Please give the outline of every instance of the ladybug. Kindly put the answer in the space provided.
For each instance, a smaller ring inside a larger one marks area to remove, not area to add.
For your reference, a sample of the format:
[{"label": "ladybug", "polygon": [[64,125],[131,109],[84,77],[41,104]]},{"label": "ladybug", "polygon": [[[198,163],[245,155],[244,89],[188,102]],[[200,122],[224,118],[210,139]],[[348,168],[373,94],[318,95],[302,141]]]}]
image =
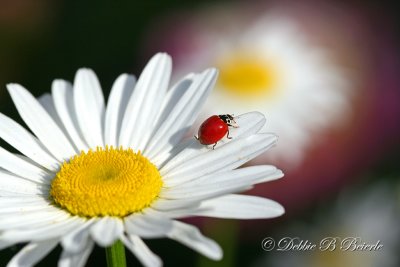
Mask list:
[{"label": "ladybug", "polygon": [[213,150],[218,142],[226,135],[228,139],[233,139],[229,135],[229,127],[233,127],[237,128],[238,126],[235,121],[233,115],[226,114],[224,115],[214,115],[205,120],[200,126],[198,132],[198,136],[194,136],[201,144],[205,145],[209,145],[214,144],[212,148]]}]

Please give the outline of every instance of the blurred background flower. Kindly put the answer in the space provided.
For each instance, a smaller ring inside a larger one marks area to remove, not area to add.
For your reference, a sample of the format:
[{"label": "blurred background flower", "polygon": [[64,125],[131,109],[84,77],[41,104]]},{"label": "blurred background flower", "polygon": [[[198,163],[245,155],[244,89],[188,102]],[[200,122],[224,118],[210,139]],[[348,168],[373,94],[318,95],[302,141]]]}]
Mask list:
[{"label": "blurred background flower", "polygon": [[[185,27],[158,28],[166,35],[157,34],[154,38],[161,38],[150,43],[157,44],[159,48],[174,52],[178,62],[178,68],[182,73],[186,69],[200,69],[210,65],[217,66],[220,71],[219,82],[204,110],[202,119],[212,114],[222,114],[234,112],[243,113],[249,110],[259,110],[268,115],[268,131],[276,132],[280,138],[280,145],[271,153],[265,155],[269,161],[273,157],[288,161],[290,166],[301,162],[308,146],[316,142],[321,130],[337,124],[345,124],[350,118],[349,101],[356,88],[354,78],[349,76],[349,70],[334,62],[336,58],[328,49],[312,44],[307,32],[301,28],[301,24],[286,11],[259,5],[257,10],[242,3],[237,5],[210,7],[194,15],[179,19]],[[166,38],[174,31],[173,38]],[[177,19],[173,18],[174,26]]]},{"label": "blurred background flower", "polygon": [[[400,147],[400,87],[399,33],[396,22],[397,13],[394,3],[387,1],[311,1],[190,1],[186,0],[133,2],[42,0],[0,0],[0,112],[18,117],[5,88],[5,83],[16,82],[33,89],[36,96],[48,91],[54,77],[72,80],[76,69],[80,67],[90,67],[98,73],[106,95],[114,79],[119,73],[128,72],[138,74],[150,56],[159,51],[164,51],[173,55],[177,77],[188,71],[196,71],[213,65],[221,69],[220,80],[212,97],[203,111],[203,118],[213,113],[231,113],[238,114],[254,110],[262,111],[268,117],[265,131],[278,133],[280,139],[276,147],[252,163],[273,163],[286,172],[284,178],[264,186],[256,186],[252,193],[269,197],[283,204],[287,211],[285,216],[272,222],[250,221],[238,226],[228,220],[223,224],[208,220],[203,222],[204,230],[212,232],[225,249],[225,258],[215,266],[248,266],[258,259],[275,256],[260,249],[261,240],[276,233],[289,234],[288,226],[316,222],[312,226],[321,230],[311,233],[309,229],[299,230],[306,238],[312,238],[316,232],[324,235],[326,222],[318,219],[326,212],[341,217],[335,212],[338,198],[349,186],[360,186],[360,194],[355,194],[352,202],[362,202],[375,185],[370,181],[378,180],[389,187],[397,186],[400,173],[397,154]],[[166,266],[186,265],[211,266],[209,262],[201,261],[188,249],[178,257],[168,257],[179,245],[162,240],[155,240],[149,244],[163,258],[168,259]],[[89,266],[102,266],[104,255],[100,248],[89,259]],[[18,249],[0,251],[0,266],[4,265]],[[54,263],[60,250],[56,250],[38,266],[48,266]],[[350,206],[340,213],[358,217],[365,211],[355,214]],[[130,265],[139,264],[134,258],[128,258]],[[11,150],[1,139],[1,146]],[[367,201],[366,207],[375,207]],[[382,216],[374,213],[372,217]]]}]

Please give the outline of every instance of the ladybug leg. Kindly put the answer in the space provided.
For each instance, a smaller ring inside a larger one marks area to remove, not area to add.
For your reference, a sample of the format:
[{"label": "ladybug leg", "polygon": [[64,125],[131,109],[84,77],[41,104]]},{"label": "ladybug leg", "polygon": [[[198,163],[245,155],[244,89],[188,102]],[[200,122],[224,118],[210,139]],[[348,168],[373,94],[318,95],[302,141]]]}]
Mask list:
[{"label": "ladybug leg", "polygon": [[194,138],[197,140],[199,140],[199,137],[195,135],[194,134]]},{"label": "ladybug leg", "polygon": [[227,132],[227,137],[228,139],[232,139],[233,138],[229,136],[229,129]]},{"label": "ladybug leg", "polygon": [[216,144],[217,146],[217,141],[213,146],[212,148],[214,151]]}]

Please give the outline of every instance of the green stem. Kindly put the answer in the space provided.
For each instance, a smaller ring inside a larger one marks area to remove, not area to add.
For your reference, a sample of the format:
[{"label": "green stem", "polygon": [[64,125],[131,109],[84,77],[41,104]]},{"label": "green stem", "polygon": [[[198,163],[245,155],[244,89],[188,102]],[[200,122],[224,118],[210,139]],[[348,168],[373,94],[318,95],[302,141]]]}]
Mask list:
[{"label": "green stem", "polygon": [[106,254],[107,266],[110,267],[126,267],[125,249],[123,243],[119,240],[118,240],[111,246],[106,248]]}]

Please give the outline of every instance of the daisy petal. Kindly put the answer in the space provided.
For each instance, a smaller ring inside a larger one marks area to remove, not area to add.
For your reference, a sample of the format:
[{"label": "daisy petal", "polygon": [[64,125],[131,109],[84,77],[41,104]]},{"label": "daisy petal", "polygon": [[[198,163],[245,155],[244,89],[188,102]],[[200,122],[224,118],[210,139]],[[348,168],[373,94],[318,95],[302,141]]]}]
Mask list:
[{"label": "daisy petal", "polygon": [[149,249],[142,239],[137,236],[133,235],[129,235],[128,237],[122,236],[121,240],[124,244],[138,259],[144,266],[149,267],[153,267],[162,266],[162,262],[160,258]]},{"label": "daisy petal", "polygon": [[160,126],[165,120],[171,112],[175,106],[186,92],[193,82],[194,78],[199,75],[197,75],[193,73],[190,73],[180,80],[169,89],[166,95],[163,100],[162,106],[158,115],[157,119],[154,120],[154,129],[158,129]]},{"label": "daisy petal", "polygon": [[153,158],[157,155],[163,154],[160,151],[168,152],[182,139],[183,135],[187,132],[197,116],[200,110],[200,106],[202,105],[212,89],[217,77],[217,71],[214,69],[208,69],[201,74],[193,78],[193,81],[180,100],[173,108],[153,137],[151,138],[152,142],[149,146],[149,152],[145,151],[143,153],[148,153],[148,157]]},{"label": "daisy petal", "polygon": [[239,182],[247,180],[250,184],[257,184],[262,182],[266,182],[281,178],[283,177],[283,172],[274,166],[270,165],[258,165],[256,166],[252,166],[240,168],[238,169],[225,171],[203,176],[194,180],[192,180],[181,185],[175,186],[174,185],[173,189],[178,188],[190,187],[195,187],[199,185],[214,184],[214,185],[223,182],[231,181],[232,183]]},{"label": "daisy petal", "polygon": [[18,242],[10,241],[11,240],[4,241],[0,239],[0,250],[2,250],[8,247],[15,245]]},{"label": "daisy petal", "polygon": [[168,210],[159,210],[152,208],[148,208],[147,211],[151,212],[151,214],[161,215],[162,216],[172,219],[186,218],[189,216],[195,216],[199,211],[200,207],[199,209],[200,203],[198,206],[194,207],[187,207],[178,209]]},{"label": "daisy petal", "polygon": [[235,117],[234,116],[235,120],[239,126],[238,128],[232,128],[230,129],[230,133],[233,138],[244,138],[253,134],[257,133],[262,129],[266,122],[266,118],[265,117],[262,113],[252,111],[254,112],[250,112],[239,115]]},{"label": "daisy petal", "polygon": [[125,231],[131,235],[137,235],[146,238],[155,238],[164,236],[171,229],[172,225],[172,221],[166,217],[158,215],[159,216],[147,214],[135,214],[128,217],[124,220],[125,226]]},{"label": "daisy petal", "polygon": [[40,141],[20,125],[11,119],[4,115],[0,113],[0,137],[5,141],[25,155],[47,169],[54,171],[58,170],[59,163],[56,159],[47,152],[47,150]]},{"label": "daisy petal", "polygon": [[23,242],[32,241],[41,241],[54,238],[59,238],[63,236],[67,233],[74,229],[82,223],[80,219],[74,218],[64,218],[57,221],[53,221],[49,223],[45,226],[38,228],[31,228],[23,230],[19,229],[4,231],[2,232],[1,239],[7,241]]},{"label": "daisy petal", "polygon": [[209,258],[215,260],[219,260],[223,257],[223,253],[219,245],[214,241],[202,235],[199,230],[195,227],[178,221],[173,221],[173,227],[171,231],[166,236],[177,241],[187,246]]},{"label": "daisy petal", "polygon": [[21,117],[28,126],[50,152],[60,161],[70,158],[75,152],[69,141],[61,130],[46,111],[32,95],[32,94],[20,85],[18,84],[8,84],[7,87],[10,94]]},{"label": "daisy petal", "polygon": [[152,206],[154,209],[162,211],[178,210],[180,209],[195,208],[199,207],[201,199],[202,198],[198,199],[193,199],[189,200],[185,199],[174,199],[170,200],[168,199],[164,199],[161,201],[155,202]]},{"label": "daisy petal", "polygon": [[66,136],[68,139],[67,133],[64,126],[61,121],[59,117],[55,108],[53,100],[50,94],[48,93],[46,93],[37,98],[38,101],[50,116],[57,125],[63,132]]},{"label": "daisy petal", "polygon": [[128,102],[130,94],[131,95],[136,82],[136,79],[133,75],[123,74],[118,77],[114,83],[108,100],[105,118],[105,129],[104,127],[105,144],[113,146],[118,148],[118,142],[119,130],[121,127],[122,119],[126,109]]},{"label": "daisy petal", "polygon": [[64,249],[65,250],[72,253],[77,253],[82,250],[83,250],[85,246],[86,246],[89,239],[89,233],[90,233],[88,228],[93,224],[94,220],[88,220],[69,233],[61,239],[61,243]]},{"label": "daisy petal", "polygon": [[6,170],[19,176],[23,177],[28,180],[38,183],[43,183],[48,184],[49,176],[50,176],[49,172],[45,171],[44,169],[40,168],[17,156],[0,147],[0,166]]},{"label": "daisy petal", "polygon": [[38,200],[30,202],[20,203],[13,203],[12,205],[3,203],[3,198],[0,207],[0,217],[4,216],[2,215],[8,216],[25,213],[41,211],[48,210],[55,207],[53,207],[51,202],[47,200],[43,199]]},{"label": "daisy petal", "polygon": [[[232,185],[228,183],[223,183],[220,189],[219,184],[215,184],[211,186],[203,186],[196,191],[190,195],[190,193],[182,192],[177,192],[171,193],[170,199],[165,198],[160,204],[152,206],[157,210],[172,210],[181,209],[196,208],[196,206],[191,206],[191,202],[197,203],[197,206],[200,207],[200,202],[207,199],[214,198],[228,194],[233,193],[247,191],[253,187],[250,185],[236,185]],[[175,205],[175,207],[173,208],[170,207]],[[188,190],[192,192],[194,191]]]},{"label": "daisy petal", "polygon": [[90,233],[95,242],[101,246],[106,247],[110,246],[118,239],[119,239],[122,234],[124,229],[123,224],[121,220],[117,218],[106,217],[101,218],[90,227]]},{"label": "daisy petal", "polygon": [[34,196],[36,194],[22,194],[14,192],[12,192],[5,190],[0,189],[0,196],[3,197],[11,197],[15,198],[22,197],[30,196]]},{"label": "daisy petal", "polygon": [[[196,156],[185,160],[178,158],[183,156],[180,154],[176,156],[181,163],[172,169],[167,167],[161,169],[160,171],[165,181],[171,179],[170,183],[178,184],[182,181],[190,180],[218,171],[230,170],[240,166],[254,157],[262,153],[274,145],[277,139],[276,135],[268,134],[257,134],[244,138],[239,138],[221,146],[217,149]],[[208,149],[203,147],[203,145],[198,144],[199,149]]]},{"label": "daisy petal", "polygon": [[[143,154],[148,156],[150,159],[154,154],[154,149],[158,149],[154,137],[161,125],[163,125],[165,121],[168,117],[181,98],[187,93],[188,88],[192,85],[193,81],[198,75],[193,74],[189,74],[181,80],[174,85],[167,93],[163,101],[163,105],[159,114],[159,116],[155,121],[153,129],[152,137],[143,152]],[[151,159],[157,162],[162,162],[163,158],[168,158],[168,154],[176,154],[176,151],[170,151],[169,153],[165,153],[162,155],[157,155],[157,160]],[[173,149],[174,150],[178,149],[176,145]],[[178,152],[179,151],[184,148],[182,147]]]},{"label": "daisy petal", "polygon": [[46,225],[50,225],[55,221],[61,221],[69,217],[68,215],[62,212],[58,211],[53,207],[50,207],[54,209],[46,209],[42,211],[23,212],[9,216],[2,216],[0,223],[0,229],[3,230],[14,229],[18,228],[41,227],[45,227]]},{"label": "daisy petal", "polygon": [[[264,115],[258,112],[250,112],[234,117],[239,127],[230,129],[230,134],[233,138],[232,142],[233,141],[239,138],[244,138],[256,133],[260,131],[265,124],[266,120]],[[206,146],[199,144],[199,142],[193,138],[182,151],[162,168],[164,172],[167,172],[183,162],[198,156],[205,153],[209,152],[210,148]],[[220,148],[224,144],[232,141],[223,139],[218,143],[216,150]]]},{"label": "daisy petal", "polygon": [[4,171],[0,170],[0,190],[7,192],[14,193],[32,195],[41,195],[48,194],[44,191],[48,190],[48,186],[39,184],[11,174]]},{"label": "daisy petal", "polygon": [[38,196],[36,195],[32,196],[28,195],[20,195],[16,197],[8,197],[1,195],[0,208],[5,210],[5,214],[7,211],[7,209],[11,209],[14,208],[16,209],[31,205],[36,206],[47,205],[47,203],[43,198],[42,196]]},{"label": "daisy petal", "polygon": [[76,253],[72,253],[69,251],[63,250],[63,251],[60,258],[58,263],[58,267],[84,267],[94,247],[94,241],[89,238],[87,241],[87,243],[84,248],[83,248]]},{"label": "daisy petal", "polygon": [[6,207],[9,205],[16,205],[28,203],[33,203],[37,201],[40,202],[44,201],[43,197],[41,196],[34,195],[32,196],[25,196],[14,198],[16,197],[7,197],[1,196],[0,208],[1,207]]},{"label": "daisy petal", "polygon": [[162,191],[160,197],[169,199],[180,198],[189,199],[200,196],[203,194],[210,194],[213,192],[223,191],[240,187],[256,184],[262,181],[268,181],[283,177],[283,173],[275,168],[274,166],[252,166],[244,168],[228,171],[215,173],[203,176],[200,178],[193,181],[166,189]]},{"label": "daisy petal", "polygon": [[202,202],[201,209],[194,214],[196,215],[203,216],[220,218],[241,219],[253,219],[272,218],[280,216],[284,213],[284,208],[278,203],[274,201],[267,199],[259,197],[253,196],[239,195],[231,194]]},{"label": "daisy petal", "polygon": [[75,75],[73,96],[75,109],[77,116],[78,123],[80,127],[82,134],[90,148],[95,148],[98,146],[104,147],[103,134],[103,122],[105,109],[104,98],[99,81],[95,73],[90,69],[79,69]]},{"label": "daisy petal", "polygon": [[72,86],[69,82],[62,80],[54,80],[52,84],[52,95],[54,103],[55,108],[59,117],[74,145],[80,152],[82,150],[87,151],[88,147],[80,131],[76,112],[75,112]]},{"label": "daisy petal", "polygon": [[7,267],[17,267],[32,266],[39,262],[43,258],[52,250],[55,248],[58,242],[58,239],[53,239],[40,242],[32,242],[27,245],[20,250],[11,260],[7,265]]},{"label": "daisy petal", "polygon": [[159,53],[152,58],[146,66],[139,78],[136,86],[130,98],[123,118],[119,140],[119,145],[126,147],[132,147],[136,150],[143,150],[151,133],[151,127],[158,114],[160,106],[167,90],[170,77],[172,64],[171,59],[167,54]]},{"label": "daisy petal", "polygon": [[45,172],[51,175],[55,174],[53,173],[55,172],[52,172],[46,169],[42,166],[36,162],[29,158],[24,155],[23,155],[19,153],[13,153],[14,155],[15,156],[22,159],[27,162],[28,162],[33,165],[42,169],[44,169]]}]

